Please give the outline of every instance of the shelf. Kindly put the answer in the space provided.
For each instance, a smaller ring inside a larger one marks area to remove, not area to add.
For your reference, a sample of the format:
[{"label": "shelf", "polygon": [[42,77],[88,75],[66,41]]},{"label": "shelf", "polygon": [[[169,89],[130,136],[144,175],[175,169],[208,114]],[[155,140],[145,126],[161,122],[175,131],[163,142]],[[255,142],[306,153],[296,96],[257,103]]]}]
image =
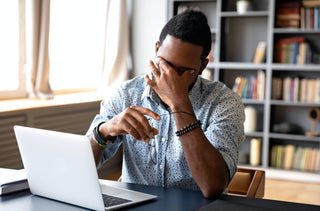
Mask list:
[{"label": "shelf", "polygon": [[212,69],[213,69],[217,67],[217,63],[215,62],[209,62],[207,66],[207,68]]},{"label": "shelf", "polygon": [[[273,133],[273,124],[285,122],[295,124],[303,131],[307,131],[311,130],[311,124],[308,111],[311,107],[320,107],[320,102],[295,102],[272,99],[275,86],[273,79],[277,77],[283,79],[287,77],[293,78],[297,76],[302,79],[320,79],[320,30],[295,28],[282,28],[274,26],[277,20],[277,8],[282,0],[254,0],[251,6],[252,11],[242,14],[237,13],[236,8],[235,0],[181,0],[173,2],[186,2],[191,5],[199,6],[211,21],[211,35],[215,41],[215,58],[214,62],[210,62],[206,67],[212,72],[212,81],[220,81],[228,87],[232,89],[237,77],[253,78],[257,76],[260,69],[265,73],[264,100],[242,98],[243,106],[253,106],[257,111],[257,131],[245,133],[246,139],[240,146],[240,152],[247,154],[250,150],[250,138],[258,138],[262,140],[261,153],[261,163],[258,167],[247,164],[240,165],[249,168],[266,169],[267,175],[283,179],[320,182],[320,172],[314,173],[280,169],[275,169],[269,165],[270,161],[271,146],[275,144],[280,144],[285,145],[292,144],[296,146],[315,148],[320,148],[320,137],[308,137],[301,133],[301,135]],[[313,53],[312,64],[306,64],[302,65],[294,64],[276,63],[278,41],[283,38],[288,38],[292,37],[304,37],[309,44]],[[265,53],[264,63],[258,64],[252,63],[255,54],[257,49],[257,44],[262,41],[267,42],[267,47]],[[320,131],[320,122],[316,122],[316,131]],[[251,92],[253,87],[256,88],[259,83],[251,83]],[[209,2],[215,5],[210,8],[204,2]],[[279,88],[282,89],[282,83]]]},{"label": "shelf", "polygon": [[244,134],[246,135],[244,136],[249,137],[263,137],[263,132],[248,132]]},{"label": "shelf", "polygon": [[242,102],[245,104],[251,104],[264,105],[265,101],[265,100],[250,99],[244,98],[243,97]]},{"label": "shelf", "polygon": [[309,107],[320,106],[320,102],[316,103],[299,102],[294,102],[279,100],[271,100],[270,103],[271,105],[288,106],[294,106]]},{"label": "shelf", "polygon": [[249,70],[266,69],[267,67],[267,65],[265,63],[261,64],[246,63],[242,62],[219,62],[221,63],[217,63],[217,67],[221,68],[230,69],[242,69]]},{"label": "shelf", "polygon": [[320,71],[320,64],[307,64],[303,65],[289,64],[273,63],[275,64],[272,64],[272,69],[275,70],[292,71],[302,71],[300,70],[309,71]]},{"label": "shelf", "polygon": [[278,169],[269,167],[268,169],[265,169],[267,178],[278,179],[288,180],[305,182],[320,183],[320,177],[319,173],[311,172],[307,172],[294,170],[290,170]]},{"label": "shelf", "polygon": [[320,34],[320,30],[308,29],[292,28],[274,28],[273,31],[275,34]]},{"label": "shelf", "polygon": [[231,11],[229,12],[221,12],[221,17],[250,17],[268,17],[269,14],[268,11],[249,11],[244,14],[240,14],[235,11]]},{"label": "shelf", "polygon": [[276,168],[272,167],[264,168],[260,166],[252,166],[248,164],[238,164],[238,168],[247,168],[260,170],[264,170],[266,174],[266,178],[274,179],[287,180],[305,182],[316,183],[320,183],[320,177],[319,173],[315,172],[311,172],[294,170],[288,170]]},{"label": "shelf", "polygon": [[302,135],[285,134],[275,133],[270,133],[269,136],[271,138],[287,140],[303,141],[318,142],[320,143],[320,137],[309,137]]}]

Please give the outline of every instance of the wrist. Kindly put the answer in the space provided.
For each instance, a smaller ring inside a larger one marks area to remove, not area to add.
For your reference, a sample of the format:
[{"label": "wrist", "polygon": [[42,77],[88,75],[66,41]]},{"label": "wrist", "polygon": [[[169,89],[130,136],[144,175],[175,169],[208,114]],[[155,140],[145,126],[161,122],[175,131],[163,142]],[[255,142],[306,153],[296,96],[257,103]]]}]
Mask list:
[{"label": "wrist", "polygon": [[108,136],[102,135],[105,134],[100,131],[102,131],[101,129],[102,125],[106,122],[102,122],[98,124],[93,130],[93,135],[94,139],[97,143],[99,145],[102,147],[106,147],[108,144],[113,143],[114,143],[114,142],[116,138],[116,136],[106,135]]},{"label": "wrist", "polygon": [[190,113],[194,113],[192,105],[190,101],[190,100],[186,101],[180,101],[183,103],[179,103],[173,104],[170,106],[169,106],[172,112],[177,112],[182,111]]}]

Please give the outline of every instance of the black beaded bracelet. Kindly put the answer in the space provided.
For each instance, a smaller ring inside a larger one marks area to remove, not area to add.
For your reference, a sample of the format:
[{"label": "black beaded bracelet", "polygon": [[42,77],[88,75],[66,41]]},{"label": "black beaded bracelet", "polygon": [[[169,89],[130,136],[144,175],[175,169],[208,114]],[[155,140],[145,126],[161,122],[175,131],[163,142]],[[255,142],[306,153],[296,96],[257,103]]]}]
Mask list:
[{"label": "black beaded bracelet", "polygon": [[174,133],[178,136],[182,136],[182,135],[187,133],[191,131],[196,128],[201,126],[201,124],[200,120],[197,120],[197,121],[177,131]]}]

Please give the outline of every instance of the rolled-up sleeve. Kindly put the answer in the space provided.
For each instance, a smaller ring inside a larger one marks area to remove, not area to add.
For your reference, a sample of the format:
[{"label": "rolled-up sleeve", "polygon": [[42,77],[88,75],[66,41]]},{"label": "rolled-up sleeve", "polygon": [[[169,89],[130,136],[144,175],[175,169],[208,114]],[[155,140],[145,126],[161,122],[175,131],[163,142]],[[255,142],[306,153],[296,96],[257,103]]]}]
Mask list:
[{"label": "rolled-up sleeve", "polygon": [[221,96],[216,103],[217,106],[214,106],[211,115],[210,120],[206,129],[205,130],[205,134],[208,139],[216,149],[220,152],[224,159],[229,171],[230,175],[230,182],[237,170],[237,164],[238,160],[239,148],[240,143],[244,140],[244,132],[243,125],[245,118],[244,111],[244,107],[242,102],[240,98],[236,94],[232,92],[228,92],[227,94]]}]

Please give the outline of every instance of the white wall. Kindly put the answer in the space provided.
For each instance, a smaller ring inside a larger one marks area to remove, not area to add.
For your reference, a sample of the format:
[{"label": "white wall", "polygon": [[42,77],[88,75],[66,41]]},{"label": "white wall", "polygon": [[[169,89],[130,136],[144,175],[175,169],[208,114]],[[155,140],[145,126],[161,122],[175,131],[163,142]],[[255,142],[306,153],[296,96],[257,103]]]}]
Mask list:
[{"label": "white wall", "polygon": [[155,53],[155,42],[157,41],[162,28],[167,20],[167,0],[132,0],[133,4],[132,7],[132,37],[131,39],[132,43],[133,69],[134,75],[141,75],[145,74],[149,72],[148,65],[148,61],[154,59]]}]

